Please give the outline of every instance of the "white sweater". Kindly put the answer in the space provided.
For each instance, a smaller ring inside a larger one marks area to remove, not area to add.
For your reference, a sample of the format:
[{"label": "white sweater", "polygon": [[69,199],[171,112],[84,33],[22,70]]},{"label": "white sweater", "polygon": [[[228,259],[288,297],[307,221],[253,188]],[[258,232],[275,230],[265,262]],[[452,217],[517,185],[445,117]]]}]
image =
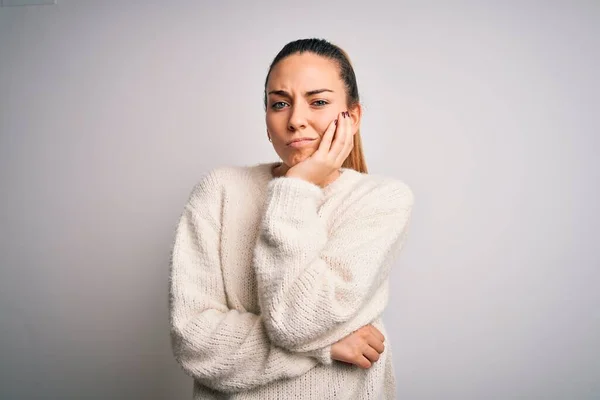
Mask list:
[{"label": "white sweater", "polygon": [[[273,177],[270,170],[276,163],[263,163],[250,166],[216,168],[207,173],[193,189],[177,226],[170,266],[170,322],[173,353],[185,372],[194,378],[194,398],[203,400],[222,399],[250,400],[289,399],[339,400],[364,399],[394,399],[396,390],[389,338],[380,318],[389,295],[388,272],[405,240],[414,199],[412,190],[403,181],[342,168],[342,175],[324,188],[295,177]],[[386,337],[385,350],[371,368],[366,369],[331,359],[331,345],[368,323],[373,323]]]}]

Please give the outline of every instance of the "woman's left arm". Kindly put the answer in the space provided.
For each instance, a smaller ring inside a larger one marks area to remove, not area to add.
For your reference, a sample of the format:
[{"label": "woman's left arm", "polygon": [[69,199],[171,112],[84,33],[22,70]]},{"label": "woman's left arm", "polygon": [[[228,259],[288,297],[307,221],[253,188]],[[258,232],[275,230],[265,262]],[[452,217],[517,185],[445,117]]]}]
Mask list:
[{"label": "woman's left arm", "polygon": [[[399,181],[383,180],[344,211],[344,219],[328,234],[326,222],[318,214],[318,208],[324,194],[320,187],[302,179],[293,177],[279,177],[269,182],[265,211],[254,251],[254,264],[258,285],[259,301],[267,333],[274,344],[293,350],[311,350],[336,341],[350,332],[379,317],[387,302],[387,293],[383,296],[377,296],[387,282],[390,265],[402,247],[408,229],[414,198],[411,188]],[[339,332],[332,336],[331,331]]]}]

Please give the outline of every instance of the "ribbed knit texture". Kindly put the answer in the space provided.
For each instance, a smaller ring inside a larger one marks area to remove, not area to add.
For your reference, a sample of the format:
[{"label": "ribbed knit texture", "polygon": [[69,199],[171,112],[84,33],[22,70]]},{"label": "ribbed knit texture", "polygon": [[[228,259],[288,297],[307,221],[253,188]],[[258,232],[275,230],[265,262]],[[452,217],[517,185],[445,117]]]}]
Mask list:
[{"label": "ribbed knit texture", "polygon": [[[324,188],[298,178],[272,177],[271,170],[275,162],[243,167],[219,167],[208,172],[192,190],[176,229],[170,269],[170,320],[172,345],[175,358],[187,374],[194,378],[194,398],[206,400],[221,399],[250,400],[293,399],[394,400],[396,388],[391,353],[391,345],[381,318],[389,297],[389,269],[406,239],[414,198],[411,189],[401,181],[387,177],[363,174],[343,167],[341,176]],[[331,345],[368,323],[373,323],[386,337],[385,350],[371,368],[365,369],[331,359]]]}]

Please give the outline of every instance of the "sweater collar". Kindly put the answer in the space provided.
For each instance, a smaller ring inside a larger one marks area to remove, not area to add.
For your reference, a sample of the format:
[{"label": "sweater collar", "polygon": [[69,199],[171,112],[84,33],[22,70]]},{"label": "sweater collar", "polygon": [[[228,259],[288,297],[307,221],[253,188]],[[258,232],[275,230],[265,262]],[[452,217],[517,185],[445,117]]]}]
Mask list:
[{"label": "sweater collar", "polygon": [[[362,173],[350,168],[344,168],[340,168],[341,174],[338,178],[323,188],[322,189],[325,195],[328,196],[336,192],[350,181],[357,178]],[[265,184],[276,178],[272,176],[272,169],[277,165],[281,164],[280,160],[279,162],[275,162],[261,163],[254,166],[256,168],[262,180]]]}]

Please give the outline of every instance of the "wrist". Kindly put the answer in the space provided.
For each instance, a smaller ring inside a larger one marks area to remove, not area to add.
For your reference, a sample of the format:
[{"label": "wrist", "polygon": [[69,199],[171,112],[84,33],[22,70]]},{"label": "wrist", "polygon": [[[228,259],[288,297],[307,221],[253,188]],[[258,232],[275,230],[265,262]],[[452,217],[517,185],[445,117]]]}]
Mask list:
[{"label": "wrist", "polygon": [[329,365],[333,362],[331,350],[332,345],[329,345],[322,348],[314,350],[312,353],[313,357],[315,357],[321,364],[325,365]]}]

